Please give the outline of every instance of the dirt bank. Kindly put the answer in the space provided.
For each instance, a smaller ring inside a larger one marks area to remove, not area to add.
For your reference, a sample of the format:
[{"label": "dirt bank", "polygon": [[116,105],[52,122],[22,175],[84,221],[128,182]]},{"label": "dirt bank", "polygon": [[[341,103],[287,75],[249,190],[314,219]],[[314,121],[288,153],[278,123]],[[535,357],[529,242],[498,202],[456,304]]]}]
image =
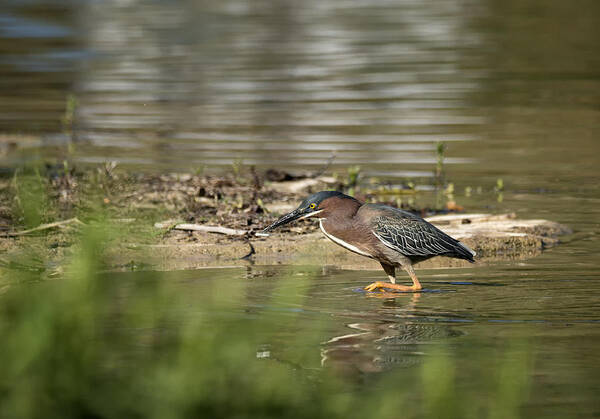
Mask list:
[{"label": "dirt bank", "polygon": [[[255,237],[242,239],[210,233],[179,231],[173,229],[161,243],[148,245],[129,244],[127,256],[133,256],[137,250],[149,255],[157,269],[190,269],[211,266],[239,266],[250,262],[241,258],[249,253],[252,248],[256,251],[251,257],[251,262],[262,265],[267,264],[323,264],[352,269],[379,269],[379,263],[356,255],[331,242],[319,232],[306,232],[304,225],[282,233],[275,233],[268,237]],[[559,236],[571,232],[564,226],[547,220],[517,220],[513,214],[492,215],[484,214],[451,214],[429,217],[430,221],[449,234],[463,241],[477,252],[477,260],[484,263],[490,261],[529,258],[541,253],[543,249],[556,245]],[[467,266],[469,262],[447,258],[436,258],[418,265],[424,267]]]},{"label": "dirt bank", "polygon": [[[259,173],[250,167],[220,175],[184,174],[139,174],[120,170],[110,163],[92,168],[74,168],[65,162],[32,169],[24,168],[0,179],[0,248],[4,256],[0,260],[6,266],[11,265],[10,256],[34,249],[42,261],[36,269],[59,265],[77,243],[81,227],[101,221],[112,225],[122,234],[109,246],[116,269],[131,269],[139,266],[163,270],[240,265],[249,263],[264,264],[292,263],[297,264],[326,264],[349,268],[379,268],[377,263],[350,253],[323,237],[315,223],[308,220],[285,227],[268,237],[256,237],[255,233],[292,208],[306,195],[321,190],[354,190],[354,195],[367,202],[382,202],[409,210],[425,217],[451,235],[463,241],[477,252],[479,261],[533,257],[558,242],[558,237],[569,232],[567,227],[545,220],[517,220],[513,214],[468,214],[450,200],[441,209],[419,208],[397,197],[419,193],[411,188],[393,191],[362,189],[349,185],[343,175],[324,176],[320,173],[290,174],[273,170]],[[419,266],[461,266],[464,262],[445,258],[436,258]],[[226,235],[188,230],[190,225],[203,227],[212,226],[232,234]],[[241,260],[252,248],[254,253],[249,258]]]}]

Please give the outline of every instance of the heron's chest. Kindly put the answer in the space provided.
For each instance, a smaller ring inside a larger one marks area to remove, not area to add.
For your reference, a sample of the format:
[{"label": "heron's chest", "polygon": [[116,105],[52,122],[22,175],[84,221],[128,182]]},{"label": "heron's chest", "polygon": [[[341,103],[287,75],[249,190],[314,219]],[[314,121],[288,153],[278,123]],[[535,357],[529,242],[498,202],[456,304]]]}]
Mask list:
[{"label": "heron's chest", "polygon": [[355,253],[368,257],[374,257],[374,254],[371,243],[371,235],[370,231],[365,230],[348,223],[333,222],[328,219],[320,219],[319,222],[320,228],[324,235],[337,244]]}]

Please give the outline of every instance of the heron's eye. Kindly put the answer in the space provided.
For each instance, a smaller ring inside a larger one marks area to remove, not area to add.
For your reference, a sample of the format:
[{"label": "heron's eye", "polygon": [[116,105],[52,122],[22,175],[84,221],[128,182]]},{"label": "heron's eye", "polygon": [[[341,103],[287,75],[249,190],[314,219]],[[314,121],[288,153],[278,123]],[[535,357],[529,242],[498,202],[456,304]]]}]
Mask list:
[{"label": "heron's eye", "polygon": [[312,209],[315,209],[316,208],[316,204],[315,203],[311,203],[309,207]]}]

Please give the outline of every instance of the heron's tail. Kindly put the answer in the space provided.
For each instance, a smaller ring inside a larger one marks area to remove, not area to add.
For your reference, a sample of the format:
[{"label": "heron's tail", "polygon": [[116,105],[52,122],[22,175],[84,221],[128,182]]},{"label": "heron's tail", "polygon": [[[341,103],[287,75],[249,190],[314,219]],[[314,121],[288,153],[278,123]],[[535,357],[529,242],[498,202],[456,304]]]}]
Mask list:
[{"label": "heron's tail", "polygon": [[457,256],[463,259],[465,259],[472,263],[474,263],[475,262],[474,257],[476,256],[476,252],[463,243],[459,241],[456,248],[457,252]]}]

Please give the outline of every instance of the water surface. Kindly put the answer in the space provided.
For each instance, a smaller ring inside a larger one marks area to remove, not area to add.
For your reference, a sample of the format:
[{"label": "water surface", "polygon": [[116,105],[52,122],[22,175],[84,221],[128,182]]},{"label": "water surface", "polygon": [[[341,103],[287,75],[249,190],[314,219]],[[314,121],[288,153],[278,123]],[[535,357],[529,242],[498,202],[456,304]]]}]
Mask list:
[{"label": "water surface", "polygon": [[[241,158],[247,164],[271,166],[275,163],[298,169],[321,166],[336,151],[335,168],[361,163],[366,173],[385,177],[430,176],[436,141],[461,144],[451,148],[446,163],[468,169],[471,163],[487,165],[473,149],[491,149],[495,140],[505,150],[514,142],[556,151],[552,145],[567,142],[570,147],[586,148],[597,131],[600,69],[597,2],[587,0],[574,7],[557,0],[502,1],[480,0],[374,2],[368,1],[326,1],[280,2],[208,1],[196,4],[184,1],[41,2],[8,1],[0,14],[0,77],[0,131],[42,134],[47,147],[65,143],[69,136],[62,135],[61,121],[69,93],[77,98],[74,133],[78,162],[101,162],[108,159],[149,169],[187,170],[204,165],[211,167],[227,166]],[[542,127],[546,136],[537,139],[530,128]]]},{"label": "water surface", "polygon": [[[473,391],[472,376],[503,357],[522,367],[529,391],[520,412],[535,417],[590,417],[599,415],[600,373],[600,263],[600,194],[598,160],[600,145],[600,2],[590,0],[573,4],[559,0],[497,1],[493,0],[413,1],[194,2],[138,1],[119,2],[6,2],[0,13],[0,132],[39,134],[42,142],[37,154],[63,157],[69,140],[76,144],[71,158],[80,164],[117,160],[121,165],[147,170],[224,169],[241,159],[244,164],[299,170],[320,168],[335,151],[332,171],[360,163],[364,180],[375,175],[381,182],[398,183],[410,180],[430,186],[437,141],[447,142],[446,178],[454,184],[456,201],[471,211],[516,212],[519,217],[548,219],[569,225],[575,233],[536,259],[462,269],[417,271],[429,292],[386,299],[365,294],[359,289],[384,273],[341,271],[320,266],[302,268],[266,267],[170,273],[180,293],[205,295],[210,287],[227,287],[227,281],[243,282],[246,295],[242,305],[230,309],[229,316],[259,316],[267,311],[297,318],[297,328],[282,330],[256,352],[286,363],[285,350],[294,337],[325,323],[319,342],[306,338],[306,350],[313,355],[299,363],[308,368],[334,367],[362,377],[421,366],[441,341],[462,391]],[[61,121],[69,93],[77,98],[73,136],[64,133]],[[3,165],[17,165],[35,155],[32,151],[3,157]],[[285,292],[294,302],[273,304],[273,294]],[[436,199],[425,192],[416,198],[421,205]],[[290,272],[311,281],[289,281]],[[505,190],[493,191],[500,178]]]},{"label": "water surface", "polygon": [[[505,383],[526,394],[518,410],[540,417],[591,417],[598,413],[597,393],[600,388],[597,376],[600,358],[596,349],[600,342],[600,303],[597,297],[600,287],[595,269],[590,267],[571,268],[552,262],[552,254],[513,266],[507,264],[469,269],[435,270],[419,271],[426,291],[419,294],[367,294],[361,290],[364,285],[383,276],[379,271],[348,271],[325,267],[249,266],[245,268],[215,269],[169,273],[165,279],[190,298],[199,300],[219,288],[226,297],[231,281],[241,284],[242,296],[232,304],[208,315],[209,319],[270,319],[271,328],[265,331],[264,343],[257,348],[257,358],[294,365],[303,370],[332,368],[350,380],[361,380],[368,376],[395,373],[407,368],[406,375],[435,361],[441,350],[448,365],[436,372],[440,380],[451,373],[455,393],[475,394],[480,398],[497,397],[497,387],[486,388],[497,380],[493,375],[510,365],[517,370]],[[420,382],[415,382],[412,390],[404,391],[402,397],[420,399],[424,390]],[[204,312],[203,305],[184,307],[182,320]],[[306,354],[301,360],[295,359],[290,352],[290,345]]]}]

